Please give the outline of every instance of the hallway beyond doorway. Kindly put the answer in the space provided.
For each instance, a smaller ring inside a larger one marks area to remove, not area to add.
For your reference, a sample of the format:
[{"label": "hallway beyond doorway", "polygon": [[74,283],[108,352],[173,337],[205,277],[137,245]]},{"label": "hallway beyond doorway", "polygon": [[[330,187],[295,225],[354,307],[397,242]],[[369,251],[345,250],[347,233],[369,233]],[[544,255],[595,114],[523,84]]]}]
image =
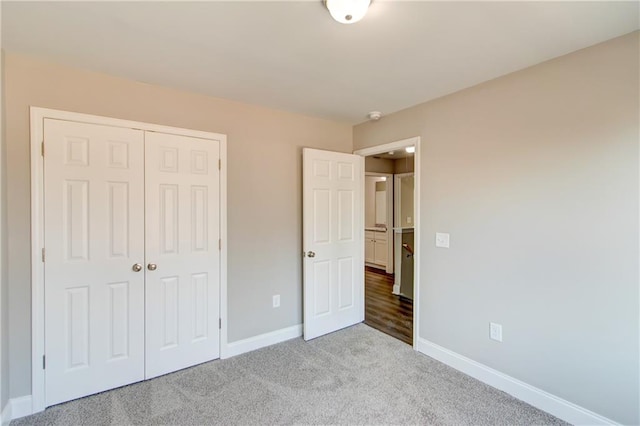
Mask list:
[{"label": "hallway beyond doorway", "polygon": [[413,301],[409,299],[396,295],[392,294],[393,285],[394,283],[393,274],[387,274],[382,270],[370,267],[365,267],[365,324],[400,340],[410,345],[413,345]]}]

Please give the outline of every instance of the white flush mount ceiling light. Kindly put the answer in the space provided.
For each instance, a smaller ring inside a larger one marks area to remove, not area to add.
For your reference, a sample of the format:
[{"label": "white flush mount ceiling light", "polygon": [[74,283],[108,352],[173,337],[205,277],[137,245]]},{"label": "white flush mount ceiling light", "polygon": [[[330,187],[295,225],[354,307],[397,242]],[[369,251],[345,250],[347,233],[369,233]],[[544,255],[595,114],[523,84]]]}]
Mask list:
[{"label": "white flush mount ceiling light", "polygon": [[360,21],[365,15],[372,0],[325,0],[325,4],[331,15],[338,22],[345,24],[351,24]]},{"label": "white flush mount ceiling light", "polygon": [[406,152],[409,153],[414,153],[415,151],[415,146],[409,146],[405,148]]}]

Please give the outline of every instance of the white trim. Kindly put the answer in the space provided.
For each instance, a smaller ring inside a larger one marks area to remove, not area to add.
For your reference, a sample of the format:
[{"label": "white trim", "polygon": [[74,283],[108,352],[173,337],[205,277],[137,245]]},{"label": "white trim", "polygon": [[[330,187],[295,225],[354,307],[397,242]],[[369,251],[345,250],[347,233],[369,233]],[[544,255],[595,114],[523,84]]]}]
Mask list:
[{"label": "white trim", "polygon": [[32,414],[32,399],[31,395],[24,396],[10,399],[2,411],[2,424],[3,426],[7,424],[11,421],[19,418],[27,416]]},{"label": "white trim", "polygon": [[491,386],[501,390],[531,405],[572,424],[579,425],[619,425],[614,421],[568,401],[512,377],[443,347],[419,337],[417,347],[418,351]]},{"label": "white trim", "polygon": [[[405,173],[394,174],[393,185],[394,190],[393,191],[394,196],[393,200],[394,212],[394,231],[393,238],[394,250],[396,247],[396,238],[402,238],[402,231],[398,230],[401,228],[401,202],[402,204],[400,186],[402,178],[411,176],[414,177],[414,202],[415,200],[415,179],[414,172],[407,172]],[[393,294],[400,295],[401,279],[401,271],[400,269],[396,271],[394,278],[394,285],[392,291]],[[402,249],[400,243],[400,257],[402,254]],[[415,222],[415,218],[414,216],[412,226]],[[414,215],[415,213],[415,201],[414,203]],[[414,233],[414,240],[415,238],[415,231]],[[415,242],[413,246],[416,246]],[[414,162],[415,164],[415,157]],[[414,285],[415,287],[415,280]]]},{"label": "white trim", "polygon": [[302,337],[302,324],[301,324],[277,330],[227,344],[227,349],[223,358],[228,358],[259,349],[299,337]]},{"label": "white trim", "polygon": [[362,156],[364,162],[364,157],[391,151],[402,149],[408,146],[415,146],[414,161],[414,241],[415,248],[414,261],[414,290],[413,313],[413,348],[417,350],[417,346],[419,333],[419,309],[420,269],[422,248],[420,242],[420,226],[421,222],[420,211],[420,188],[421,138],[418,136],[372,147],[354,151],[354,154]]},{"label": "white trim", "polygon": [[220,358],[226,358],[227,345],[228,339],[228,314],[227,273],[227,256],[228,250],[227,227],[227,149],[226,142],[220,144],[221,171],[220,169],[220,204],[225,208],[221,208],[220,217],[220,236],[222,243],[222,247],[220,255],[220,315],[221,324],[220,337]]},{"label": "white trim", "polygon": [[28,395],[16,398],[10,399],[11,409],[11,418],[12,420],[20,418],[32,414],[32,399],[31,395]]},{"label": "white trim", "polygon": [[[44,245],[43,174],[43,158],[41,154],[45,118],[136,129],[219,141],[222,166],[220,173],[220,236],[222,240],[220,280],[220,317],[223,325],[220,335],[220,357],[227,347],[227,244],[227,160],[226,135],[195,130],[178,128],[153,124],[36,107],[31,106],[30,110],[31,182],[31,263],[32,285],[32,350],[31,354],[32,394],[29,398],[30,404],[30,414],[45,410],[45,374],[41,367],[45,344],[44,325],[44,265],[41,259],[41,249]],[[16,408],[12,406],[14,417]]]},{"label": "white trim", "polygon": [[43,158],[40,154],[44,128],[44,119],[47,114],[46,110],[41,110],[32,107],[30,111],[31,159],[31,267],[32,293],[32,351],[31,355],[32,385],[32,397],[33,413],[45,410],[45,376],[44,371],[41,367],[44,348],[44,265],[39,254],[44,245],[43,239],[44,219],[43,198],[44,194],[43,175]]},{"label": "white trim", "polygon": [[[358,297],[359,313],[359,321],[364,323],[365,317],[365,276],[364,278],[365,251],[364,238],[365,234],[364,227],[362,226],[360,230],[356,230],[357,234],[356,238],[359,238],[361,243],[360,250],[360,255],[363,262],[363,267],[359,270],[356,282],[360,284],[361,292]],[[365,162],[365,157],[361,156],[360,159],[361,180],[360,191],[360,222],[364,226],[365,222],[365,189],[366,189],[364,176],[364,172],[366,167]]]},{"label": "white trim", "polygon": [[11,420],[11,401],[9,400],[2,409],[0,417],[0,422],[2,426],[4,426],[8,425]]}]

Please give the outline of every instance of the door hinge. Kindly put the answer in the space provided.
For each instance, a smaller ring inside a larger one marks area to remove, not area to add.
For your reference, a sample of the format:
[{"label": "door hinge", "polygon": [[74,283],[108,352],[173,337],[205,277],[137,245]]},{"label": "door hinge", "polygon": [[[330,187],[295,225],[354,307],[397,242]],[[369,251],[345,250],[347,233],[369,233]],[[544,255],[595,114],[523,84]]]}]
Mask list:
[{"label": "door hinge", "polygon": [[42,262],[45,262],[45,248],[42,248],[41,252]]},{"label": "door hinge", "polygon": [[219,319],[219,329],[223,328],[222,327],[222,321],[220,317]]},{"label": "door hinge", "polygon": [[222,243],[220,238],[219,240],[219,249],[220,251],[222,247]]},{"label": "door hinge", "polygon": [[44,156],[44,152],[45,150],[44,145],[44,141],[42,141],[41,144],[41,156],[45,157]]},{"label": "door hinge", "polygon": [[220,158],[218,161],[218,167],[220,171],[221,169],[221,164],[222,162]]},{"label": "door hinge", "polygon": [[46,357],[44,354],[42,357],[42,369],[44,370],[46,367]]}]

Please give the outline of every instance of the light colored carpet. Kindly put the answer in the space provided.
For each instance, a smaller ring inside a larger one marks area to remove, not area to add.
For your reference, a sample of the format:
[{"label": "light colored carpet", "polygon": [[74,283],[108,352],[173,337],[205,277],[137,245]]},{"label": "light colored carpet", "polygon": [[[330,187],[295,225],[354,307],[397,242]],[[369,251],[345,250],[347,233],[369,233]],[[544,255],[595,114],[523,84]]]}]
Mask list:
[{"label": "light colored carpet", "polygon": [[12,426],[44,424],[49,425],[86,425],[165,424],[188,425],[223,424],[389,424],[452,425],[519,425],[566,424],[554,417],[415,351],[409,346],[363,324],[358,325],[308,342],[296,339],[229,359],[211,362],[161,377],[52,407],[41,413],[10,422]]}]

